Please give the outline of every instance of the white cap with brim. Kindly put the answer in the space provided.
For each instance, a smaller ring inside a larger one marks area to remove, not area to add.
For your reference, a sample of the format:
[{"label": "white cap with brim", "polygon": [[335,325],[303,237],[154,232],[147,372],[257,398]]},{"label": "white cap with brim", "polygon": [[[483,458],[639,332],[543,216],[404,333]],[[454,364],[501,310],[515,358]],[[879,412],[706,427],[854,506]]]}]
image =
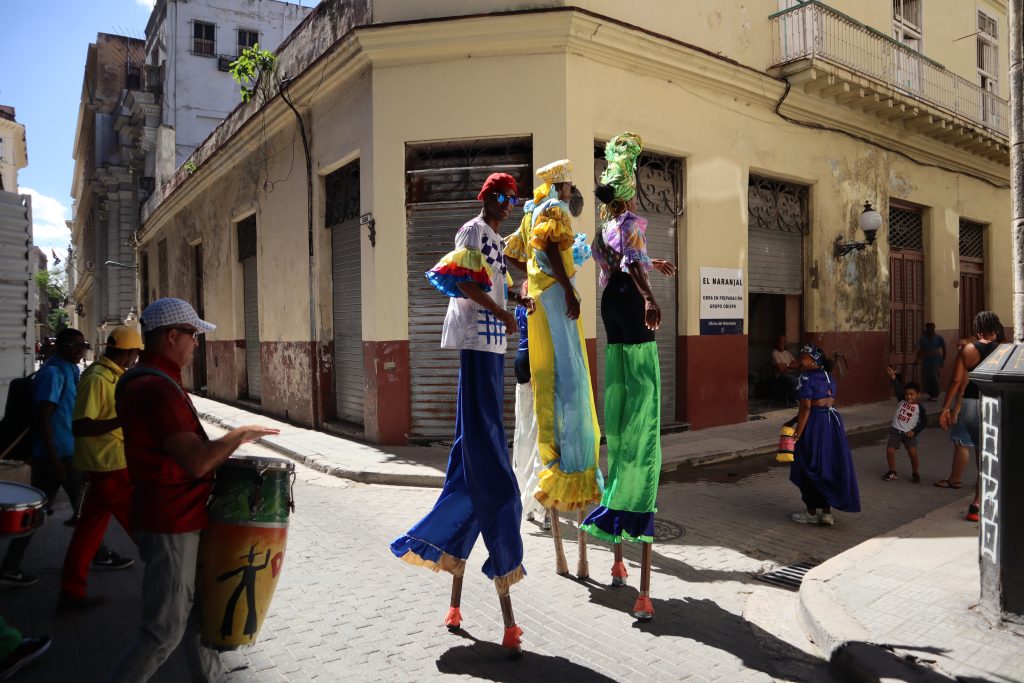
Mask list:
[{"label": "white cap with brim", "polygon": [[147,306],[140,317],[140,322],[144,333],[160,328],[181,325],[188,325],[193,327],[200,333],[210,332],[216,329],[216,325],[201,319],[191,305],[184,300],[169,297],[159,299]]}]

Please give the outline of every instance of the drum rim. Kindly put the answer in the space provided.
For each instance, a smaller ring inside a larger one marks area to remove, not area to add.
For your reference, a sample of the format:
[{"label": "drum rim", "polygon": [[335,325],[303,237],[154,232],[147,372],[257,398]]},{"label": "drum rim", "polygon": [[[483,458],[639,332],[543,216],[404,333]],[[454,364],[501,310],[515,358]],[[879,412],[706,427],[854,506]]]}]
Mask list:
[{"label": "drum rim", "polygon": [[28,489],[39,495],[39,501],[20,503],[5,503],[0,500],[0,512],[5,511],[14,511],[41,508],[45,506],[46,494],[41,490],[30,485],[19,482],[1,481],[0,486],[7,485],[15,486]]},{"label": "drum rim", "polygon": [[220,466],[236,466],[250,469],[259,470],[277,469],[280,470],[295,470],[295,462],[283,456],[274,456],[239,454],[233,454]]}]

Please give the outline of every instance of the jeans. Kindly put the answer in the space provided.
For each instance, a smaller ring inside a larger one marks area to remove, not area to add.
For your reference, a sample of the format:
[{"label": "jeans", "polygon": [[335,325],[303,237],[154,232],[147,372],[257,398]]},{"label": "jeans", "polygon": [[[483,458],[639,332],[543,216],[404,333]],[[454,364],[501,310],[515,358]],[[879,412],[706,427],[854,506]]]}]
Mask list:
[{"label": "jeans", "polygon": [[951,428],[949,434],[951,441],[958,445],[972,448],[976,446],[979,440],[980,426],[980,400],[975,398],[963,398],[957,421]]},{"label": "jeans", "polygon": [[196,568],[200,533],[196,532],[176,534],[160,534],[141,532],[136,535],[141,558],[146,564],[142,590],[142,615],[135,641],[122,656],[108,677],[107,682],[141,683],[149,680],[182,641],[190,681],[220,681],[227,675],[217,652],[201,644],[199,633],[199,609],[195,597]]}]

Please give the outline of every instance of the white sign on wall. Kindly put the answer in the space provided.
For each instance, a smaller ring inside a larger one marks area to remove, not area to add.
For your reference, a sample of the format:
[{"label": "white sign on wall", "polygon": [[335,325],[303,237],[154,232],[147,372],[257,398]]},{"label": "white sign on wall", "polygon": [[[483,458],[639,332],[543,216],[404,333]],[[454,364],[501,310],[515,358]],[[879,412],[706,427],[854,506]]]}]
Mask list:
[{"label": "white sign on wall", "polygon": [[744,306],[744,286],[742,269],[728,268],[700,267],[701,284],[700,291],[700,335],[743,334]]}]

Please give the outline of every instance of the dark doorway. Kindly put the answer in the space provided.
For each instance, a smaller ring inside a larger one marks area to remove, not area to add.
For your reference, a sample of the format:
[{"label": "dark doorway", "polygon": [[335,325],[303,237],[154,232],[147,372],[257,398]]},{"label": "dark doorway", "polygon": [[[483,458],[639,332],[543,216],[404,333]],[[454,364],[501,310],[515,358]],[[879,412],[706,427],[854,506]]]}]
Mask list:
[{"label": "dark doorway", "polygon": [[[198,345],[192,359],[193,391],[201,395],[205,395],[207,390],[206,334],[199,336]],[[200,318],[205,318],[203,291],[203,248],[201,243],[193,246],[193,305]]]}]

